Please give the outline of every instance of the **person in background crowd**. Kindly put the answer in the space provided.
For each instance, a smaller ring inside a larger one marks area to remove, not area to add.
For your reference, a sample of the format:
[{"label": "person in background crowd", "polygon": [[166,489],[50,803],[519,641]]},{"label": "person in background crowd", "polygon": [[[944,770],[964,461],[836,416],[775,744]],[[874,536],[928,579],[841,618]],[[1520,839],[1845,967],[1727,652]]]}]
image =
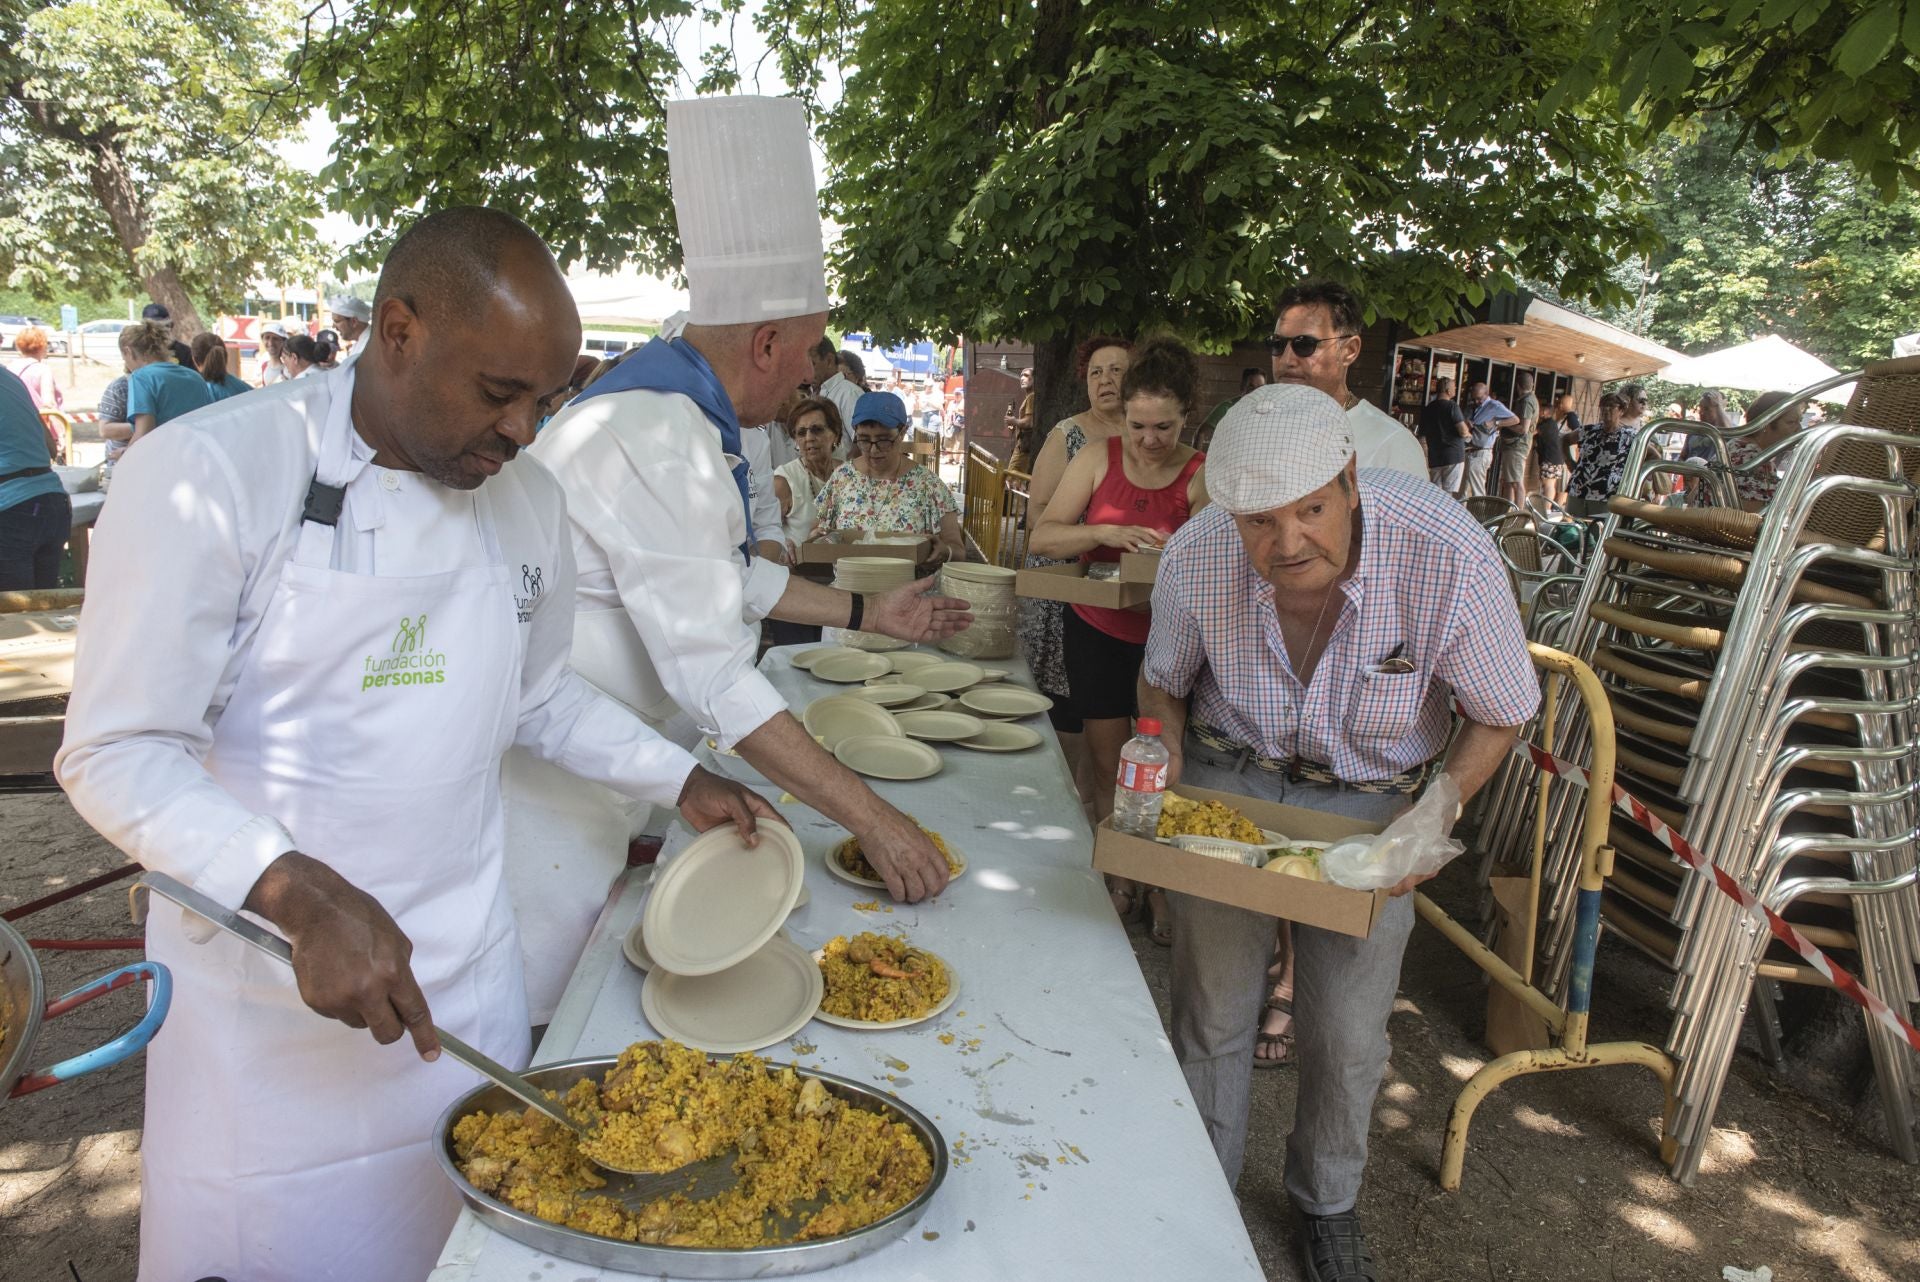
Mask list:
[{"label": "person in background crowd", "polygon": [[1501,426],[1496,456],[1499,496],[1518,507],[1524,505],[1527,493],[1527,466],[1532,453],[1534,432],[1540,417],[1540,405],[1535,392],[1535,382],[1532,373],[1521,371],[1515,375],[1515,401],[1511,413],[1515,421],[1511,426]]},{"label": "person in background crowd", "polygon": [[332,316],[334,327],[339,336],[342,351],[350,354],[358,351],[360,341],[367,331],[371,320],[371,308],[366,301],[350,296],[339,296],[328,301],[328,308]]},{"label": "person in background crowd", "polygon": [[1455,389],[1452,378],[1440,378],[1435,381],[1433,399],[1422,409],[1419,432],[1427,450],[1428,479],[1458,499],[1463,496],[1466,450],[1471,431],[1466,419],[1454,397]]},{"label": "person in background crowd", "polygon": [[1489,386],[1483,380],[1470,386],[1466,408],[1472,433],[1466,453],[1466,475],[1464,497],[1488,495],[1495,447],[1501,432],[1520,421],[1509,408],[1491,396]]},{"label": "person in background crowd", "polygon": [[[1133,357],[1132,344],[1121,338],[1097,334],[1082,343],[1076,353],[1076,369],[1085,386],[1090,408],[1055,424],[1035,454],[1027,514],[1030,529],[1037,529],[1067,468],[1083,448],[1117,437],[1126,427],[1120,389]],[[1082,725],[1072,706],[1068,673],[1064,663],[1064,606],[1058,602],[1019,597],[1019,640],[1038,688],[1055,701],[1047,713],[1073,771],[1083,802],[1090,804],[1105,782],[1093,779],[1082,737]],[[1029,555],[1029,565],[1057,564],[1045,558]]]},{"label": "person in background crowd", "polygon": [[50,336],[43,327],[29,326],[19,331],[14,338],[14,347],[25,359],[14,371],[26,387],[38,411],[58,411],[64,404],[64,396],[53,370],[45,359],[50,348]]},{"label": "person in background crowd", "polygon": [[259,375],[259,387],[266,388],[289,378],[283,364],[288,337],[285,327],[281,321],[268,321],[260,330]]},{"label": "person in background crowd", "polygon": [[837,353],[837,363],[840,371],[845,378],[863,393],[872,390],[868,385],[863,360],[859,355],[850,350],[842,349]]},{"label": "person in background crowd", "polygon": [[[823,336],[810,352],[816,394],[832,401],[838,411],[842,425],[848,422],[863,390],[851,380],[841,367],[836,350],[831,340]],[[835,458],[844,461],[847,457],[848,443],[842,440]]]},{"label": "person in background crowd", "polygon": [[1551,503],[1563,506],[1566,496],[1567,458],[1567,440],[1569,432],[1578,433],[1578,419],[1573,416],[1571,395],[1563,394],[1549,407],[1542,410],[1535,436],[1535,447],[1542,495]]},{"label": "person in background crowd", "polygon": [[818,494],[836,469],[835,450],[845,434],[837,406],[825,396],[802,397],[787,413],[783,426],[798,453],[796,458],[775,468],[774,491],[779,502],[791,558],[797,560],[797,546],[805,541],[818,521]]},{"label": "person in background crowd", "polygon": [[175,418],[213,403],[214,397],[208,385],[195,368],[174,363],[167,331],[155,322],[139,322],[120,331],[118,340],[128,377],[127,424],[102,426],[102,436],[109,440],[122,440],[128,445]]},{"label": "person in background crowd", "polygon": [[111,380],[102,390],[97,400],[98,425],[104,442],[104,457],[100,472],[100,489],[104,494],[109,489],[114,465],[124,451],[131,436],[132,426],[128,419],[128,375],[123,372]]},{"label": "person in background crowd", "polygon": [[187,344],[172,336],[172,320],[169,310],[163,305],[151,302],[142,309],[142,320],[160,326],[166,333],[173,360],[184,367],[191,368],[193,363],[190,349]]},{"label": "person in background crowd", "polygon": [[339,333],[331,328],[325,328],[318,331],[314,336],[316,347],[325,353],[324,357],[315,363],[317,368],[323,370],[332,370],[339,367],[342,348]]},{"label": "person in background crowd", "polygon": [[25,383],[13,372],[0,368],[0,592],[49,589],[59,586],[60,561],[71,529],[72,507],[59,476],[51,469],[53,461],[38,409]]},{"label": "person in background crowd", "polygon": [[194,365],[208,386],[212,399],[216,401],[253,390],[252,386],[228,372],[228,353],[225,345],[217,335],[209,331],[198,335],[190,346]]},{"label": "person in background crowd", "polygon": [[1194,442],[1195,447],[1204,453],[1215,431],[1227,412],[1239,399],[1255,389],[1270,384],[1268,372],[1257,367],[1244,367],[1241,372],[1239,389],[1236,395],[1221,402],[1212,409],[1196,434]]},{"label": "person in background crowd", "polygon": [[1636,383],[1629,383],[1616,390],[1616,395],[1619,399],[1622,417],[1620,426],[1637,433],[1645,424],[1648,411],[1649,399],[1643,387]]},{"label": "person in background crowd", "polygon": [[[1159,549],[1206,501],[1204,455],[1180,441],[1197,396],[1200,369],[1192,353],[1178,342],[1162,338],[1147,344],[1128,368],[1121,390],[1126,429],[1097,450],[1082,450],[1065,473],[1029,546],[1043,557],[1116,563],[1123,552]],[[1137,678],[1151,620],[1147,612],[1074,604],[1063,620],[1064,655],[1075,712],[1082,724],[1095,787],[1094,819],[1110,815],[1121,750],[1132,734]],[[1150,939],[1164,946],[1171,942],[1163,892],[1113,877],[1108,884],[1116,912],[1124,922],[1136,913],[1144,898],[1151,911]]]},{"label": "person in background crowd", "polygon": [[1616,492],[1623,478],[1627,456],[1638,430],[1625,422],[1626,402],[1619,392],[1602,395],[1599,403],[1601,419],[1598,428],[1587,427],[1580,436],[1580,458],[1571,471],[1567,507],[1576,517],[1604,517],[1608,498]]},{"label": "person in background crowd", "polygon": [[[1711,389],[1702,393],[1697,404],[1698,421],[1705,426],[1715,429],[1722,438],[1734,431],[1734,424],[1726,409],[1723,392]],[[1720,454],[1715,435],[1708,432],[1693,432],[1686,435],[1682,457],[1690,459],[1697,458],[1708,464],[1719,462]]]},{"label": "person in background crowd", "polygon": [[1757,396],[1746,408],[1746,424],[1759,423],[1770,415],[1775,416],[1752,432],[1732,438],[1727,443],[1728,464],[1741,508],[1749,512],[1761,512],[1777,493],[1780,477],[1777,457],[1764,463],[1756,463],[1759,456],[1803,429],[1803,420],[1807,402],[1795,400],[1788,392],[1768,391]]},{"label": "person in background crowd", "polygon": [[1284,291],[1277,302],[1274,334],[1269,340],[1274,381],[1314,387],[1343,405],[1351,421],[1359,468],[1389,467],[1425,479],[1428,465],[1420,445],[1404,425],[1349,389],[1347,374],[1361,351],[1362,301],[1351,291],[1336,283],[1309,281]]},{"label": "person in background crowd", "polygon": [[1008,464],[1010,470],[1032,475],[1035,453],[1033,449],[1032,430],[1036,413],[1032,366],[1019,370],[1019,385],[1013,403],[1004,414],[1003,422],[1013,445]]},{"label": "person in background crowd", "polygon": [[901,445],[908,414],[899,396],[882,392],[864,394],[856,405],[852,434],[854,457],[835,471],[818,494],[815,532],[856,527],[879,533],[903,532],[930,536],[933,540],[932,561],[965,560],[964,536],[959,525],[958,505],[948,487],[927,468],[912,461]]},{"label": "person in background crowd", "polygon": [[[1222,423],[1207,470],[1211,502],[1169,540],[1154,587],[1152,625],[1140,678],[1140,712],[1162,720],[1169,784],[1222,789],[1379,823],[1392,821],[1442,772],[1468,800],[1486,783],[1539,703],[1539,690],[1504,565],[1479,524],[1431,483],[1382,469],[1356,470],[1350,422],[1338,403],[1313,389],[1282,386],[1250,393]],[[1409,876],[1396,885],[1364,939],[1296,924],[1299,1082],[1283,1177],[1307,1277],[1318,1282],[1372,1282],[1376,1273],[1355,1207],[1365,1170],[1371,1110],[1388,1062],[1387,1026],[1415,913],[1409,891],[1425,877]],[[1173,926],[1171,1042],[1230,1187],[1239,1180],[1245,1155],[1256,1015],[1275,919],[1185,894],[1168,894]],[[1403,658],[1405,674],[1376,677],[1387,652]],[[1455,702],[1465,717],[1455,733]]]},{"label": "person in background crowd", "polygon": [[321,337],[312,337],[302,334],[289,339],[281,361],[289,379],[304,378],[317,370],[323,371],[332,367],[337,353],[330,339],[326,338],[324,330]]}]

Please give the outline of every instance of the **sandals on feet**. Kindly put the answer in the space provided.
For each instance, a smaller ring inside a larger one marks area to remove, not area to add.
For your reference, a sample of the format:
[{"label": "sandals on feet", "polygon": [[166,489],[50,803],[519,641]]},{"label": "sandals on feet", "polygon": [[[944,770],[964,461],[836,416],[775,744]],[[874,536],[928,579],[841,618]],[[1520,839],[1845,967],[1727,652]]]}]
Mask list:
[{"label": "sandals on feet", "polygon": [[1163,891],[1151,890],[1144,897],[1148,908],[1150,924],[1149,938],[1152,943],[1161,947],[1171,947],[1173,930]]},{"label": "sandals on feet", "polygon": [[1265,1010],[1288,1015],[1288,1025],[1282,1032],[1270,1033],[1262,1030],[1257,1033],[1254,1065],[1255,1069],[1273,1069],[1292,1065],[1293,1048],[1295,1039],[1291,999],[1270,995],[1265,1004]]}]

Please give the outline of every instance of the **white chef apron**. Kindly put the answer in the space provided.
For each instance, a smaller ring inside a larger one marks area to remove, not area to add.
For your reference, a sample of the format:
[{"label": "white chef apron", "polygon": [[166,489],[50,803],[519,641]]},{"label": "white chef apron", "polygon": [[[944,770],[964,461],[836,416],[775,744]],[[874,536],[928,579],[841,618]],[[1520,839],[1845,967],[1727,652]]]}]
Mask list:
[{"label": "white chef apron", "polygon": [[[615,880],[624,869],[630,840],[646,828],[652,808],[517,748],[506,754],[502,782],[506,823],[506,876],[520,936],[530,1017],[536,1025],[549,1022]],[[666,693],[624,608],[576,614],[571,666],[584,679],[637,714],[658,733],[690,750],[701,738],[699,729]]]},{"label": "white chef apron", "polygon": [[[497,770],[515,727],[524,645],[485,487],[473,494],[484,562],[433,576],[379,577],[331,570],[332,525],[308,518],[262,619],[248,664],[219,719],[207,768],[243,804],[279,819],[299,846],[381,902],[413,944],[411,964],[437,1023],[510,1065],[526,1064],[528,1029],[517,939],[503,877]],[[458,1211],[458,1197],[431,1157],[430,1134],[441,1110],[478,1079],[447,1057],[426,1065],[406,1038],[382,1048],[365,1032],[319,1016],[300,1001],[290,969],[223,935],[195,944],[180,913],[157,903],[148,924],[148,955],[172,967],[176,988],[169,1018],[148,1051],[141,1218],[140,1282],[187,1282],[213,1274],[244,1282],[414,1282],[428,1274]],[[341,382],[319,442],[317,481],[344,487],[351,455],[351,375]]]}]

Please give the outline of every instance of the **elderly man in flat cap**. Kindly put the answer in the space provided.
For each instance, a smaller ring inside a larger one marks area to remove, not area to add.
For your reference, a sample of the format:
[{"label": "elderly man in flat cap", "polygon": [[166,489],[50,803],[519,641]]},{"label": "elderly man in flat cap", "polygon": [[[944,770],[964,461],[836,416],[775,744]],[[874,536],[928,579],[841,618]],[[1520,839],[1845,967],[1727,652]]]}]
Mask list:
[{"label": "elderly man in flat cap", "polygon": [[[1278,385],[1255,390],[1232,407],[1215,437],[1207,469],[1214,503],[1175,534],[1162,559],[1153,596],[1153,624],[1140,679],[1139,712],[1161,719],[1172,755],[1168,779],[1378,822],[1393,819],[1441,770],[1453,776],[1464,799],[1484,785],[1537,705],[1538,693],[1513,595],[1490,537],[1447,494],[1427,481],[1384,469],[1356,470],[1350,424],[1337,401],[1308,386]],[[1316,1282],[1372,1282],[1376,1274],[1355,1209],[1365,1163],[1369,1115],[1388,1056],[1386,1026],[1413,917],[1409,877],[1364,939],[1295,924],[1295,1007],[1299,1086],[1295,1125],[1287,1146],[1285,1182],[1299,1225],[1306,1276]],[[1188,896],[1169,895],[1174,931],[1171,1039],[1229,1180],[1238,1180],[1243,1161],[1256,1028],[1274,936],[1273,918]],[[1468,718],[1449,748],[1455,699]]]}]

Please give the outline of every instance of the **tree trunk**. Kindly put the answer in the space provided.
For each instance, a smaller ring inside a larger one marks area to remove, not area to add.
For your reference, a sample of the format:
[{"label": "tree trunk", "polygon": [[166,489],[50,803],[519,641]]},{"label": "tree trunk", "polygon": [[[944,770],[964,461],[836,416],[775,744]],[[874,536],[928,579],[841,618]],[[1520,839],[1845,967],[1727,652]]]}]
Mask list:
[{"label": "tree trunk", "polygon": [[1037,342],[1034,347],[1035,397],[1035,422],[1042,441],[1049,430],[1061,420],[1088,408],[1084,382],[1075,367],[1074,357],[1078,339],[1076,335],[1068,334]]},{"label": "tree trunk", "polygon": [[135,275],[143,282],[151,299],[168,309],[174,339],[188,344],[206,328],[173,266],[145,266],[139,253],[149,237],[141,198],[123,157],[114,140],[90,142],[89,178],[96,196],[107,214]]}]

